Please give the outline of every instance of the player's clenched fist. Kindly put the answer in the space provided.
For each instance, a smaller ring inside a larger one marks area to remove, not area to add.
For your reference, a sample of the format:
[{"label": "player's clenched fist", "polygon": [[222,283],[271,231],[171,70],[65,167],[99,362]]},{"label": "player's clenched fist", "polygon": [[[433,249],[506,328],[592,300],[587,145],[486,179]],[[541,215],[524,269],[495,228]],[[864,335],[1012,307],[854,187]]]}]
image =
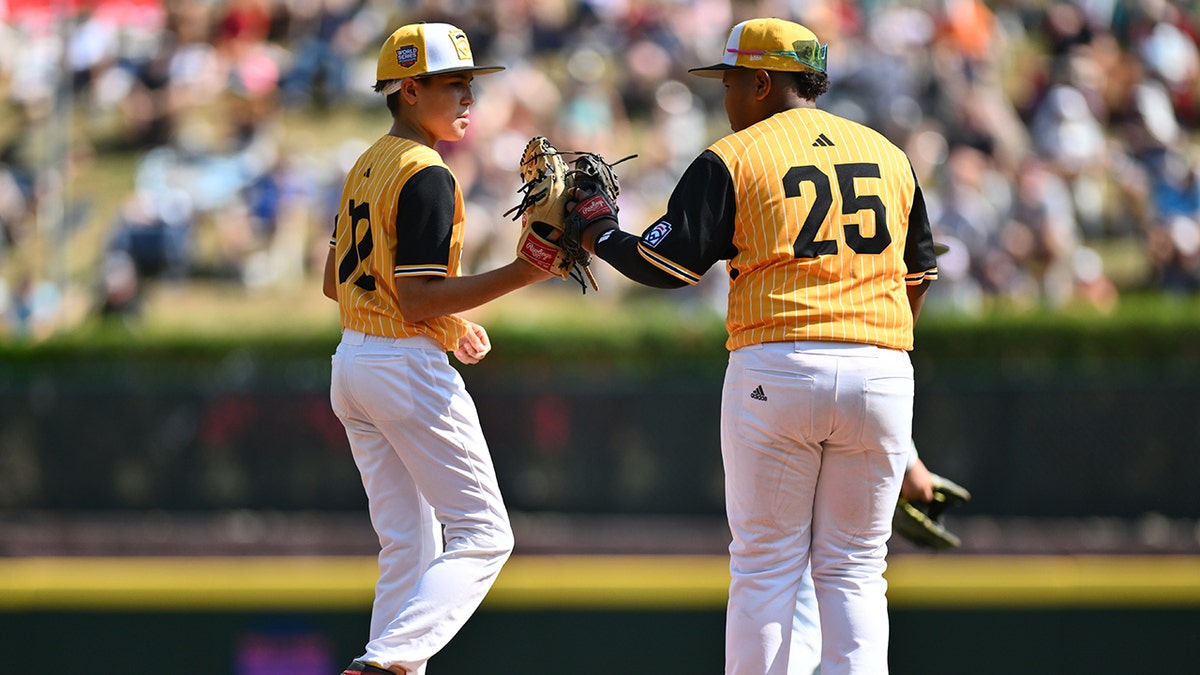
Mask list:
[{"label": "player's clenched fist", "polygon": [[454,352],[457,359],[464,364],[472,364],[477,363],[485,357],[491,350],[490,340],[483,326],[473,323],[468,323],[468,332],[459,339],[458,346]]}]

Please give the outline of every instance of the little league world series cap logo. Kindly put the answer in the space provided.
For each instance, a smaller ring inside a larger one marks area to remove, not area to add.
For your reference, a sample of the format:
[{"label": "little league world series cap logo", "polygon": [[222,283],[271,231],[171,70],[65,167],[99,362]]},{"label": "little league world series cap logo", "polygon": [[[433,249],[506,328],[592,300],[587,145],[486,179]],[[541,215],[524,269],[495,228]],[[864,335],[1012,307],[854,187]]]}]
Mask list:
[{"label": "little league world series cap logo", "polygon": [[419,58],[419,51],[417,45],[406,45],[396,50],[397,61],[399,65],[405,68],[409,68],[416,64]]}]

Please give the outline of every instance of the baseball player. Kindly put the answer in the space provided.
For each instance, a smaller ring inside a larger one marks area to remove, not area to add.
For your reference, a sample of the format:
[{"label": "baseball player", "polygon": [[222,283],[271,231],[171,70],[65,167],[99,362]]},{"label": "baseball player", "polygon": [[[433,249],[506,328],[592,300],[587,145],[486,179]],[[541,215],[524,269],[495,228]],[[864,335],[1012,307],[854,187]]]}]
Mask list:
[{"label": "baseball player", "polygon": [[721,435],[727,516],[731,530],[731,579],[726,621],[726,674],[788,674],[794,614],[809,563],[821,626],[821,673],[886,673],[889,630],[883,572],[892,519],[910,449],[914,384],[908,352],[928,283],[937,276],[933,242],[923,197],[907,156],[876,131],[817,109],[814,101],[827,90],[826,47],[804,26],[775,18],[744,21],[731,29],[719,63],[691,71],[724,82],[726,112],[733,132],[709,146],[688,166],[669,198],[666,212],[639,236],[619,230],[615,204],[597,203],[600,193],[576,194],[567,219],[588,249],[630,279],[654,287],[677,288],[696,283],[715,261],[725,259],[730,281],[727,314],[729,361],[722,393]]},{"label": "baseball player", "polygon": [[460,276],[465,223],[463,194],[434,145],[461,140],[470,121],[473,77],[500,71],[500,67],[476,67],[466,34],[445,22],[406,25],[393,32],[380,49],[375,90],[383,94],[394,121],[390,130],[361,155],[346,178],[325,269],[324,294],[338,302],[343,333],[332,361],[331,403],[343,425],[368,498],[369,514],[380,541],[379,572],[365,652],[342,673],[424,673],[427,661],[450,641],[480,604],[513,549],[513,534],[475,407],[447,352],[466,365],[480,361],[491,349],[485,329],[454,315],[550,276],[520,259],[487,273]]}]

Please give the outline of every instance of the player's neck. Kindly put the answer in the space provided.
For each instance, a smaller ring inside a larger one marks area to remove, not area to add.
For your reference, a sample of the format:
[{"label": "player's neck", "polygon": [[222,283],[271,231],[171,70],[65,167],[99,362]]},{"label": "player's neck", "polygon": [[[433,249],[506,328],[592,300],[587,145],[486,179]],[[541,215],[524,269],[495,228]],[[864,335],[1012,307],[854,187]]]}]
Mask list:
[{"label": "player's neck", "polygon": [[413,125],[402,119],[396,117],[388,135],[410,140],[432,148],[437,141],[437,139],[418,125]]},{"label": "player's neck", "polygon": [[776,101],[774,113],[782,112],[795,109],[811,109],[816,108],[815,102],[811,100],[803,98],[788,92],[783,95]]}]

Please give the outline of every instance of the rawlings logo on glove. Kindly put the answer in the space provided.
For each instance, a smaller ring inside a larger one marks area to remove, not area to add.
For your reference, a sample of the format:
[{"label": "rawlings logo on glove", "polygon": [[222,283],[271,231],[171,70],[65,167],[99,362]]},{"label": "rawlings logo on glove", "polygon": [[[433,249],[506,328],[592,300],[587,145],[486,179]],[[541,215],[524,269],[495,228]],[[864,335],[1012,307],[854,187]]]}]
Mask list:
[{"label": "rawlings logo on glove", "polygon": [[573,212],[578,214],[584,219],[591,221],[608,216],[615,216],[613,208],[602,195],[596,194],[577,205]]},{"label": "rawlings logo on glove", "polygon": [[562,251],[553,243],[540,237],[536,233],[532,233],[527,236],[523,236],[518,252],[522,257],[540,269],[553,274],[559,274],[558,270],[562,264],[560,258]]}]

